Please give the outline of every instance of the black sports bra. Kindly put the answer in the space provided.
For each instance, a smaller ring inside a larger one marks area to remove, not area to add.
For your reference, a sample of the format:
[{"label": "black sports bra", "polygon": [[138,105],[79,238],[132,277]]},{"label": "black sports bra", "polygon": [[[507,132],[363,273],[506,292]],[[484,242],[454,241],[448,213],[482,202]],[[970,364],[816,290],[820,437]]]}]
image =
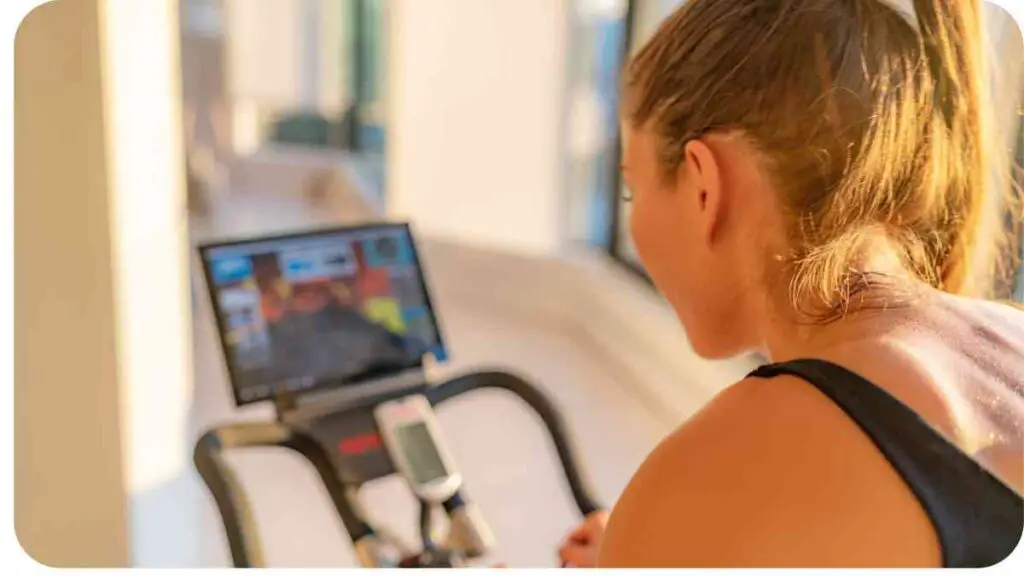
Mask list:
[{"label": "black sports bra", "polygon": [[840,407],[870,438],[914,492],[937,530],[945,567],[987,567],[998,563],[1010,555],[1020,541],[1024,524],[1024,499],[968,456],[934,429],[908,407],[882,389],[847,369],[823,360],[806,359],[763,366],[751,373],[752,377],[767,378],[785,374],[798,377],[813,385]]}]

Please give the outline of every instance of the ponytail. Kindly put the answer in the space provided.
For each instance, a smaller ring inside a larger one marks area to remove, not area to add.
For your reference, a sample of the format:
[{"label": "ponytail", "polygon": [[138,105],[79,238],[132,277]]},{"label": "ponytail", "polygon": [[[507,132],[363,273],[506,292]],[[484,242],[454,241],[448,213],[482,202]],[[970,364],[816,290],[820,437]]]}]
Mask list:
[{"label": "ponytail", "polygon": [[[1006,231],[1005,215],[1010,206],[1000,204],[996,189],[997,180],[991,177],[1004,165],[1001,155],[989,155],[986,148],[990,145],[988,107],[985,94],[980,0],[913,0],[923,49],[934,84],[934,117],[932,121],[932,182],[945,187],[945,192],[935,191],[946,200],[949,236],[945,240],[944,253],[936,255],[940,286],[947,292],[978,297],[995,297],[998,286],[1015,267],[1006,263],[1017,259],[1003,250],[1003,243],[1016,235]],[[1019,217],[1011,217],[1011,224],[1018,225]]]}]

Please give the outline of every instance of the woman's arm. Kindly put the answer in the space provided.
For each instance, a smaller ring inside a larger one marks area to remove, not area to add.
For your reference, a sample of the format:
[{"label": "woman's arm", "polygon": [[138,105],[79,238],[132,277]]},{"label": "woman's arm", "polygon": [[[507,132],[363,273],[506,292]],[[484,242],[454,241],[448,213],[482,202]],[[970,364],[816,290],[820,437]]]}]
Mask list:
[{"label": "woman's arm", "polygon": [[612,513],[600,552],[599,567],[925,566],[938,566],[940,559],[938,544],[929,520],[909,489],[871,442],[844,413],[810,385],[790,376],[767,380],[747,379],[726,390],[657,448],[641,466]]}]

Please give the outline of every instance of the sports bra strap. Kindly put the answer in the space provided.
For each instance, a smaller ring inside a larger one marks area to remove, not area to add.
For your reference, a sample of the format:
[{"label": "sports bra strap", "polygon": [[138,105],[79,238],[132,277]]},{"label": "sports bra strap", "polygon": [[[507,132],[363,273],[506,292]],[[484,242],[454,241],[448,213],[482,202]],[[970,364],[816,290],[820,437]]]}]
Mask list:
[{"label": "sports bra strap", "polygon": [[791,375],[806,381],[827,396],[863,430],[912,490],[935,526],[942,549],[944,567],[981,567],[993,565],[1006,558],[1020,541],[1024,523],[1024,499],[963,452],[907,406],[878,386],[848,369],[824,360],[801,359],[762,366],[751,373],[752,377],[768,379],[781,375]]}]

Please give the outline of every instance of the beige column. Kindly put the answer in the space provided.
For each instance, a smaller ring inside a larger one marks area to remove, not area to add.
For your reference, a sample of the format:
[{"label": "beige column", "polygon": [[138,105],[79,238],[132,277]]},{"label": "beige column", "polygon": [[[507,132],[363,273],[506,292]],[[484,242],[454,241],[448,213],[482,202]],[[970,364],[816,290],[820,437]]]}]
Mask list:
[{"label": "beige column", "polygon": [[15,65],[15,526],[20,543],[36,561],[57,566],[155,566],[188,561],[195,498],[185,487],[191,474],[186,423],[191,402],[190,319],[183,178],[176,0],[61,0],[41,5],[26,18],[17,35]]}]

